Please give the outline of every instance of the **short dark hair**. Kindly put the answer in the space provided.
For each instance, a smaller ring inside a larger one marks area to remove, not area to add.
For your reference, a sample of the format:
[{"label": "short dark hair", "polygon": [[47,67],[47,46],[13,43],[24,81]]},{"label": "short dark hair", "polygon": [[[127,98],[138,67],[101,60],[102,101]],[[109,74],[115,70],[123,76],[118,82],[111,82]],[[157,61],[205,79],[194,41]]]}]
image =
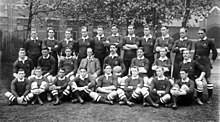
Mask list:
[{"label": "short dark hair", "polygon": [[98,25],[97,28],[102,28],[103,30],[103,26],[102,25]]},{"label": "short dark hair", "polygon": [[140,50],[144,51],[144,48],[143,47],[139,47],[137,50],[137,51]]},{"label": "short dark hair", "polygon": [[105,64],[103,68],[105,69],[108,65],[109,66],[112,68],[110,64]]},{"label": "short dark hair", "polygon": [[20,69],[19,68],[17,72],[25,72],[25,70],[21,68]]},{"label": "short dark hair", "polygon": [[22,51],[26,52],[27,51],[23,48],[21,48],[20,47],[19,52]]},{"label": "short dark hair", "polygon": [[79,67],[79,71],[83,69],[87,71],[87,68],[85,67],[81,67],[83,66]]},{"label": "short dark hair", "polygon": [[45,50],[49,51],[49,48],[47,47],[43,47],[42,50]]},{"label": "short dark hair", "polygon": [[53,27],[49,27],[47,30],[47,34],[51,29],[55,34],[55,31]]},{"label": "short dark hair", "polygon": [[180,72],[183,71],[188,74],[188,71],[185,69],[181,69]]}]

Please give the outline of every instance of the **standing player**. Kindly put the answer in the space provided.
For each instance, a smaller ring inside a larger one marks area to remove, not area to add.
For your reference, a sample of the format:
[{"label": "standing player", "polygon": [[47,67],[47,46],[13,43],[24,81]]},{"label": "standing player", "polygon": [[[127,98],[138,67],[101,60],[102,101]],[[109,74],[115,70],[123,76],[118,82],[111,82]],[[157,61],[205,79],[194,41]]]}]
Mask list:
[{"label": "standing player", "polygon": [[[84,104],[84,101],[93,100],[95,102],[105,103],[108,104],[112,104],[112,102],[110,101],[108,101],[103,98],[97,93],[93,91],[95,87],[95,79],[87,74],[87,72],[85,68],[81,68],[79,69],[80,71],[80,75],[75,78],[74,79],[74,80],[69,83],[71,87],[72,93],[77,97],[78,101],[82,104]],[[72,101],[73,103],[76,102],[74,99]]]},{"label": "standing player", "polygon": [[37,31],[34,27],[32,30],[31,28],[31,35],[30,39],[29,39],[25,42],[24,47],[26,51],[28,57],[32,59],[33,62],[35,67],[37,67],[38,58],[41,56],[42,40],[41,41],[38,37]]},{"label": "standing player", "polygon": [[166,104],[170,101],[171,97],[169,93],[171,86],[170,82],[164,75],[164,68],[160,67],[157,67],[156,71],[157,77],[154,78],[150,84],[150,96],[153,101],[157,104],[159,103],[160,104]]},{"label": "standing player", "polygon": [[61,68],[65,70],[65,73],[66,77],[70,78],[70,80],[73,80],[71,79],[75,77],[74,76],[76,73],[78,67],[77,66],[77,62],[78,64],[76,57],[72,56],[71,57],[72,52],[71,48],[67,47],[66,46],[65,53],[65,57],[62,57],[60,60],[59,69]]},{"label": "standing player", "polygon": [[111,44],[110,48],[110,52],[109,56],[107,56],[104,60],[104,62],[103,67],[107,65],[107,64],[111,66],[113,68],[116,66],[120,66],[122,70],[121,72],[124,76],[126,69],[124,63],[121,57],[119,57],[117,53],[115,52],[117,52],[117,48],[115,44]]},{"label": "standing player", "polygon": [[133,25],[129,25],[128,28],[128,35],[124,37],[123,42],[122,42],[119,44],[122,49],[124,50],[124,54],[123,58],[125,66],[127,70],[125,73],[126,76],[128,74],[128,70],[130,66],[131,62],[132,59],[136,57],[136,51],[139,45],[139,37],[135,36],[134,31],[134,27]]},{"label": "standing player", "polygon": [[43,95],[46,91],[48,85],[48,81],[47,78],[42,76],[42,71],[41,67],[37,67],[35,71],[35,77],[33,77],[30,79],[31,85],[31,93],[35,94],[34,95],[34,101],[31,103],[34,104],[38,101],[39,104],[42,105],[43,105],[42,99],[43,97]]},{"label": "standing player", "polygon": [[[207,38],[206,34],[206,30],[204,29],[199,29],[198,34],[199,34],[199,38],[200,38],[198,42],[195,43],[195,48],[194,59],[196,60],[205,67],[206,71],[206,75],[205,76],[207,83],[208,95],[208,99],[207,103],[211,103],[212,94],[213,90],[213,84],[210,80],[211,72],[211,68],[213,63],[217,57],[217,50],[213,41]],[[210,52],[211,49],[212,51],[212,55],[211,62],[209,56]]]},{"label": "standing player", "polygon": [[94,53],[95,57],[99,59],[101,67],[103,66],[103,63],[104,59],[107,55],[107,49],[105,44],[106,42],[106,36],[105,38],[103,28],[102,26],[98,26],[97,30],[97,34],[95,38],[94,36]]},{"label": "standing player", "polygon": [[20,48],[19,51],[18,55],[19,55],[18,59],[14,62],[13,67],[13,75],[15,78],[17,74],[15,73],[17,73],[19,69],[23,69],[25,72],[25,77],[29,77],[30,76],[32,71],[34,68],[34,64],[32,60],[26,56],[26,52],[24,48]]},{"label": "standing player", "polygon": [[90,38],[89,39],[87,27],[82,27],[81,32],[82,33],[82,37],[78,39],[76,46],[76,51],[78,54],[78,65],[79,65],[82,59],[85,58],[86,58],[87,54],[86,53],[87,48],[89,47],[93,49],[94,49],[94,40]]},{"label": "standing player", "polygon": [[194,60],[194,61],[190,59],[190,51],[188,50],[184,50],[183,53],[183,58],[184,58],[182,62],[180,62],[178,70],[179,68],[179,70],[183,69],[187,70],[189,79],[193,80],[195,82],[197,90],[197,97],[196,101],[199,105],[203,105],[202,101],[201,100],[201,99],[203,95],[203,83],[202,81],[206,73],[205,72],[205,68],[199,63],[197,62],[199,61]]},{"label": "standing player", "polygon": [[[120,55],[121,53],[121,49],[119,47],[119,43],[123,41],[123,37],[120,35],[119,35],[117,26],[114,24],[113,24],[111,28],[112,36],[111,34],[108,38],[107,36],[107,40],[105,44],[107,47],[110,47],[111,44],[115,44],[117,48],[117,54]],[[110,51],[110,50],[111,49],[107,50]]]},{"label": "standing player", "polygon": [[[149,67],[152,67],[152,65],[154,62],[154,54],[155,52],[154,53],[155,38],[149,33],[151,33],[150,31],[150,27],[148,26],[144,26],[144,35],[140,40],[140,45],[138,46],[143,47],[144,51],[144,57],[148,59],[149,61]],[[149,68],[147,73],[148,77],[152,77],[153,76],[153,72],[151,68]]]},{"label": "standing player", "polygon": [[160,57],[159,56],[160,49],[161,47],[165,47],[166,48],[168,53],[167,52],[167,57],[169,58],[171,57],[170,54],[171,51],[174,43],[174,39],[173,38],[169,36],[168,31],[169,33],[169,30],[167,26],[162,26],[161,29],[162,37],[158,37],[156,40],[155,44],[154,49],[157,53],[156,54],[156,58]]},{"label": "standing player", "polygon": [[68,89],[66,89],[69,81],[69,78],[65,77],[65,70],[63,69],[59,69],[58,75],[54,77],[53,81],[53,85],[48,88],[50,89],[52,94],[55,98],[56,99],[53,104],[56,105],[60,104],[61,103],[60,99],[61,100],[69,95],[69,93],[70,93]]},{"label": "standing player", "polygon": [[183,51],[186,50],[191,50],[192,46],[192,41],[187,38],[187,29],[185,28],[180,28],[180,39],[174,42],[174,44],[172,50],[173,53],[176,53],[174,61],[174,67],[173,76],[176,80],[178,78],[178,74],[179,74],[177,70],[178,68],[179,63],[183,60]]},{"label": "standing player", "polygon": [[9,105],[18,104],[23,105],[27,105],[27,102],[31,100],[32,97],[33,99],[33,95],[34,94],[30,93],[30,83],[28,79],[24,77],[25,75],[25,73],[23,69],[19,69],[17,73],[17,77],[11,82],[11,92],[6,92],[5,95],[9,100]]},{"label": "standing player", "polygon": [[184,69],[180,71],[180,75],[181,79],[177,80],[176,82],[170,91],[172,95],[173,105],[172,104],[172,109],[177,109],[177,103],[183,105],[191,105],[193,101],[194,90],[195,84],[194,86],[194,81],[193,81],[190,79],[189,79],[187,70],[184,70]]},{"label": "standing player", "polygon": [[60,44],[58,40],[56,40],[54,36],[55,36],[55,31],[51,28],[49,29],[48,30],[48,38],[44,40],[43,39],[42,48],[43,48],[47,47],[49,50],[50,55],[54,57],[55,61],[55,66],[54,73],[57,74],[58,66],[58,55],[60,51]]},{"label": "standing player", "polygon": [[67,47],[71,49],[72,52],[74,52],[76,48],[75,45],[76,47],[76,41],[71,38],[71,30],[68,30],[68,28],[65,32],[65,38],[63,41],[62,39],[60,43],[62,44],[60,44],[61,48],[60,46],[61,50],[61,56],[65,56],[65,50]]},{"label": "standing player", "polygon": [[95,78],[96,78],[100,75],[101,71],[101,68],[99,60],[96,58],[94,58],[93,53],[93,52],[92,48],[87,48],[87,57],[81,60],[81,62],[79,66],[79,70],[81,66],[82,67],[85,67],[87,71],[87,73]]}]

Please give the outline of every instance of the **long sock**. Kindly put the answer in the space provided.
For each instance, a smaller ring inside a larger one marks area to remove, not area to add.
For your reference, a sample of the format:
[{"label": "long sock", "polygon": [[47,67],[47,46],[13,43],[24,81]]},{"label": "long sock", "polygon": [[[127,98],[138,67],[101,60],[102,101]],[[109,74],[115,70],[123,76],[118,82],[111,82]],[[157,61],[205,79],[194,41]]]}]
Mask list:
[{"label": "long sock", "polygon": [[212,97],[213,91],[213,84],[211,83],[209,84],[207,84],[208,94],[209,97]]}]

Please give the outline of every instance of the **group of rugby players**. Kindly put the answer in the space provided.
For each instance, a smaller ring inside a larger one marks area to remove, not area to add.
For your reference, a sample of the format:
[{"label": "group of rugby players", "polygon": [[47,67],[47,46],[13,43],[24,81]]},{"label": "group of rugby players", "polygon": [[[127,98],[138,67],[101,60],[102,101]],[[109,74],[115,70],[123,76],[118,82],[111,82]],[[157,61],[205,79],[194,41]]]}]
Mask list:
[{"label": "group of rugby players", "polygon": [[[13,70],[15,79],[11,82],[11,91],[4,94],[9,100],[9,105],[17,104],[26,105],[29,103],[34,104],[38,103],[43,106],[44,101],[53,101],[53,105],[58,105],[65,101],[71,101],[73,104],[78,102],[82,104],[86,101],[92,101],[96,103],[103,103],[112,105],[117,102],[121,105],[133,106],[135,104],[143,104],[143,106],[152,106],[157,108],[161,105],[169,106],[174,109],[177,109],[177,104],[186,105],[191,105],[193,101],[203,106],[203,99],[204,78],[207,83],[208,96],[207,103],[211,103],[212,97],[213,85],[210,79],[211,71],[211,67],[217,56],[217,52],[214,43],[211,39],[207,38],[205,29],[198,29],[199,40],[195,42],[195,50],[192,60],[191,57],[192,41],[187,38],[187,28],[180,28],[180,39],[176,40],[169,36],[169,29],[165,26],[161,26],[162,37],[154,38],[151,34],[149,26],[144,26],[144,36],[140,38],[134,34],[134,25],[128,25],[128,35],[123,37],[118,32],[118,27],[114,24],[111,28],[112,35],[105,37],[103,27],[98,25],[96,37],[90,38],[88,35],[88,31],[86,27],[81,28],[82,37],[77,40],[72,39],[70,30],[65,30],[65,39],[58,41],[55,37],[55,32],[52,28],[48,30],[48,38],[41,40],[38,38],[36,29],[31,29],[31,37],[25,42],[23,47],[19,49],[18,58],[13,65]],[[176,53],[173,63],[171,60],[172,53]],[[210,51],[212,51],[212,56],[210,61]]]}]

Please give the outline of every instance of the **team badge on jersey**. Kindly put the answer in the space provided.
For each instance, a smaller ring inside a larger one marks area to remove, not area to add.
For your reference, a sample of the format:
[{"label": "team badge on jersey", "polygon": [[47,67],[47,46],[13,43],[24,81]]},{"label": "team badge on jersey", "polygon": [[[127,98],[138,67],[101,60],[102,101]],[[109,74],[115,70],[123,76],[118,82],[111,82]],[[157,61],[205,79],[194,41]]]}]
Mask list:
[{"label": "team badge on jersey", "polygon": [[203,45],[204,48],[207,48],[208,46],[207,42],[206,44],[205,42]]},{"label": "team badge on jersey", "polygon": [[118,65],[120,63],[117,61],[115,61],[115,65]]}]

